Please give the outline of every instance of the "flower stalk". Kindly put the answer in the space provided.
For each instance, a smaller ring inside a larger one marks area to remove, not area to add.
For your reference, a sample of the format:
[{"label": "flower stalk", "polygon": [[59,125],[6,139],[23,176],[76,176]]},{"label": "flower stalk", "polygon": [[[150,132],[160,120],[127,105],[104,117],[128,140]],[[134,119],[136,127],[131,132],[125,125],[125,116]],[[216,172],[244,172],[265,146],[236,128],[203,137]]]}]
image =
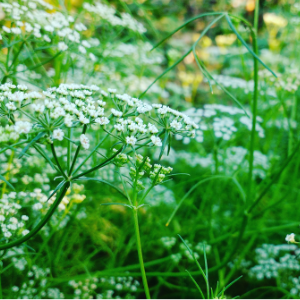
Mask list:
[{"label": "flower stalk", "polygon": [[134,224],[135,230],[136,239],[137,247],[138,254],[140,267],[143,283],[144,288],[146,296],[147,299],[151,299],[145,270],[142,252],[142,248],[140,236],[138,219],[138,215],[137,208],[135,208],[131,211],[133,211]]}]

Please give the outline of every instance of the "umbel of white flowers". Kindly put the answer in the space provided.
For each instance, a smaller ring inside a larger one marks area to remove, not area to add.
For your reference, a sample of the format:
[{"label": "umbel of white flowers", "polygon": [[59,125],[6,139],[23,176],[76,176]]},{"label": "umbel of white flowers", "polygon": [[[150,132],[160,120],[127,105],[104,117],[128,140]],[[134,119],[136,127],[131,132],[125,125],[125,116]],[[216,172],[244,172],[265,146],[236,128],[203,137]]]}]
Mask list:
[{"label": "umbel of white flowers", "polygon": [[26,86],[22,85],[17,86],[7,83],[0,86],[0,114],[13,121],[16,134],[35,134],[43,132],[50,137],[50,141],[63,141],[66,136],[66,129],[72,128],[86,127],[80,136],[79,141],[84,149],[89,149],[90,143],[89,138],[85,133],[88,128],[108,132],[111,137],[120,141],[125,145],[132,146],[144,144],[155,146],[165,146],[167,140],[163,143],[161,137],[169,137],[175,134],[184,136],[193,137],[198,126],[186,115],[167,106],[160,104],[150,104],[125,94],[116,94],[115,90],[111,89],[107,92],[96,86],[90,86],[71,84],[63,84],[56,88],[50,88],[42,93],[36,92],[28,92]]}]

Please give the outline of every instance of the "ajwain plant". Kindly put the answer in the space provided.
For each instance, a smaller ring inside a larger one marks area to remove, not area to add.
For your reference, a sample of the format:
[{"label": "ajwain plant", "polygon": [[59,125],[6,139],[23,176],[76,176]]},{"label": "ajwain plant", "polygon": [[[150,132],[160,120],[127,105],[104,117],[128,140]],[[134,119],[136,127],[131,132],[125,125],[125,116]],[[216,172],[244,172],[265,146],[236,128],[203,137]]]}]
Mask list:
[{"label": "ajwain plant", "polygon": [[[30,230],[23,230],[20,238],[17,224],[13,227],[3,224],[1,228],[6,242],[0,245],[1,251],[24,243],[42,229],[49,220],[65,196],[71,185],[80,181],[92,180],[115,188],[129,203],[107,203],[103,205],[124,205],[132,209],[139,260],[146,296],[150,297],[143,260],[138,221],[138,209],[143,206],[146,197],[153,187],[168,180],[172,168],[156,164],[152,165],[149,157],[137,153],[146,148],[161,147],[160,159],[166,147],[170,148],[170,144],[174,134],[190,137],[194,136],[197,125],[186,115],[161,104],[150,104],[125,94],[117,94],[115,90],[109,88],[107,92],[96,86],[90,86],[71,84],[62,84],[57,88],[50,88],[42,93],[28,90],[26,86],[7,83],[0,85],[0,98],[1,104],[0,111],[1,121],[10,126],[21,138],[18,142],[7,146],[1,152],[11,149],[19,154],[19,157],[29,156],[28,149],[33,148],[40,154],[57,173],[56,179],[60,181],[49,197],[53,202],[46,214],[38,224]],[[115,164],[119,169],[120,179],[123,185],[123,189],[97,177],[97,171],[109,164]],[[59,155],[57,149],[60,145],[67,147],[67,157],[66,161]],[[94,166],[87,167],[90,159],[96,162]],[[12,188],[6,177],[1,176],[2,180]],[[106,149],[106,155],[100,153],[100,147]],[[120,169],[125,166],[128,167],[124,174]],[[5,214],[9,212],[3,211],[2,218],[5,222]],[[89,133],[94,137],[100,137],[91,139]],[[149,187],[144,185],[150,182]]]}]

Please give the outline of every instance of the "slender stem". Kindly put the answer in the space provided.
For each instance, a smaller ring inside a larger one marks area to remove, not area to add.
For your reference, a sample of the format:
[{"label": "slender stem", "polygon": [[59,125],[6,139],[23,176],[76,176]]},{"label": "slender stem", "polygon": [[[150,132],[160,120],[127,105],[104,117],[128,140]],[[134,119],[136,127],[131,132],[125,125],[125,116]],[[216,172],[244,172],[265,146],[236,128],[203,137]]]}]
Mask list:
[{"label": "slender stem", "polygon": [[255,5],[254,18],[254,22],[253,26],[257,34],[258,30],[259,16],[259,0],[255,0]]},{"label": "slender stem", "polygon": [[[72,163],[71,167],[68,174],[69,176],[71,175],[75,165],[79,152],[81,148],[81,144],[79,144],[76,150]],[[82,134],[85,134],[87,129],[87,125],[84,125],[83,128]]]},{"label": "slender stem", "polygon": [[149,289],[147,280],[146,275],[143,259],[142,253],[142,249],[140,235],[139,229],[138,218],[137,209],[133,209],[134,222],[136,238],[138,255],[139,259],[140,266],[142,277],[144,288],[144,289],[147,299],[151,299]]},{"label": "slender stem", "polygon": [[124,148],[124,146],[121,146],[123,147],[119,150],[112,156],[102,163],[80,174],[73,177],[73,180],[77,179],[90,173],[94,171],[98,170],[98,169],[103,167],[110,163],[110,161],[114,159],[119,153],[121,153]]},{"label": "slender stem", "polygon": [[52,142],[51,147],[52,153],[58,167],[61,173],[66,180],[67,178],[67,177],[62,169],[62,168],[60,164],[56,153],[55,148]]},{"label": "slender stem", "polygon": [[[256,131],[257,104],[258,100],[258,61],[254,56],[253,60],[254,66],[254,88],[252,108],[252,123],[251,138],[249,152],[249,162],[248,185],[248,190],[247,194],[246,203],[250,202],[252,198],[252,183],[253,171],[254,151]],[[257,34],[258,19],[259,7],[259,0],[256,0],[254,27],[255,25],[254,30],[252,34],[253,42],[253,50],[256,55],[258,55]]]},{"label": "slender stem", "polygon": [[68,172],[69,172],[71,164],[71,147],[72,147],[71,143],[69,139],[73,138],[72,137],[72,128],[68,128],[68,139],[69,137],[68,141],[67,156],[67,168]]},{"label": "slender stem", "polygon": [[28,240],[42,229],[42,228],[49,220],[62,200],[66,193],[71,183],[67,182],[63,187],[61,191],[61,192],[52,205],[49,209],[44,217],[32,231],[23,237],[19,239],[0,246],[0,250],[8,249],[21,244]]},{"label": "slender stem", "polygon": [[294,98],[294,102],[292,107],[291,118],[289,124],[289,136],[288,151],[288,155],[292,155],[291,154],[293,150],[293,147],[295,135],[294,134],[295,130],[293,126],[297,118],[297,96],[295,93]]},{"label": "slender stem", "polygon": [[0,261],[0,299],[3,299],[2,288],[2,283],[1,278],[2,280],[1,276],[2,278],[3,263],[4,262]]},{"label": "slender stem", "polygon": [[73,175],[75,175],[82,166],[82,165],[86,164],[85,163],[95,152],[105,140],[108,136],[108,133],[106,136],[102,138],[95,148],[90,153],[78,167],[74,170]]}]

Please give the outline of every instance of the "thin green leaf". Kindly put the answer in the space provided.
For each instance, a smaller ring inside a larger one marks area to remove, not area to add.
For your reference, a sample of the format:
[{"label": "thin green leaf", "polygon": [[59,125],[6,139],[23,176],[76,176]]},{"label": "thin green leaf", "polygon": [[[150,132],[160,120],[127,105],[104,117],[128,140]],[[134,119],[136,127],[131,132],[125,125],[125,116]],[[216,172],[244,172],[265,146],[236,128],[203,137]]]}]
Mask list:
[{"label": "thin green leaf", "polygon": [[159,156],[159,160],[160,160],[163,154],[165,147],[166,147],[169,135],[170,134],[166,132],[164,138],[161,148],[161,150]]},{"label": "thin green leaf", "polygon": [[79,180],[87,180],[100,182],[105,184],[108,185],[113,188],[117,191],[126,199],[128,199],[127,195],[125,195],[123,191],[111,183],[102,179],[95,178],[81,177],[78,179],[76,179],[76,181]]},{"label": "thin green leaf", "polygon": [[205,299],[204,295],[200,287],[194,279],[188,270],[184,270],[186,271],[193,282],[201,295],[202,299]]},{"label": "thin green leaf", "polygon": [[174,173],[176,174],[172,174],[166,175],[166,177],[170,177],[182,175],[191,176],[190,174],[186,173]]},{"label": "thin green leaf", "polygon": [[173,35],[180,30],[190,23],[200,18],[207,16],[218,15],[223,14],[218,12],[217,12],[213,12],[211,13],[207,13],[201,14],[190,19],[183,24],[177,28],[164,38],[151,49],[151,51],[158,47],[159,46]]},{"label": "thin green leaf", "polygon": [[223,296],[225,291],[236,282],[244,276],[241,276],[239,277],[227,285],[218,295],[218,298],[221,294]]},{"label": "thin green leaf", "polygon": [[178,235],[186,247],[193,258],[200,271],[201,272],[204,279],[206,283],[208,282],[205,274],[201,266],[197,260],[193,252],[190,248],[186,243],[182,237],[178,234]]},{"label": "thin green leaf", "polygon": [[13,186],[7,181],[5,177],[0,174],[0,180],[4,181],[11,189],[15,190]]},{"label": "thin green leaf", "polygon": [[240,35],[237,31],[227,13],[226,16],[225,16],[229,26],[236,35],[237,37],[241,42],[247,49],[251,54],[254,57],[269,71],[277,78],[276,74],[263,62],[261,60],[253,51],[248,45],[245,41]]},{"label": "thin green leaf", "polygon": [[117,205],[124,206],[128,207],[132,209],[132,206],[128,204],[120,203],[115,203],[111,202],[113,203],[101,203],[100,205],[106,206],[111,205]]},{"label": "thin green leaf", "polygon": [[26,244],[28,243],[24,243],[23,245],[30,250],[32,250],[32,252],[36,252],[36,250],[28,245]]},{"label": "thin green leaf", "polygon": [[54,194],[62,187],[65,185],[66,181],[64,180],[61,182],[60,182],[48,198],[47,201],[49,201]]},{"label": "thin green leaf", "polygon": [[208,266],[206,252],[206,246],[204,242],[203,245],[203,251],[204,255],[205,267],[206,280],[207,288],[207,298],[210,299],[209,281]]},{"label": "thin green leaf", "polygon": [[[189,55],[189,54],[193,49],[194,44],[188,51],[171,66],[169,67],[154,80],[147,88],[143,93],[139,95],[139,98],[142,98],[151,87],[161,78],[172,69],[182,61],[183,61],[184,58]],[[208,25],[203,31],[199,39],[198,40],[203,37],[204,34],[208,31],[210,27],[214,24],[225,15],[221,13],[209,13],[207,14],[203,14],[203,16],[206,15],[218,15],[222,14],[222,16],[217,18]],[[179,28],[177,31],[179,30],[185,26],[187,24],[200,17],[201,16],[199,16],[190,20],[180,27]],[[167,39],[173,34],[176,32],[176,29],[174,32],[170,34],[170,35],[159,43],[156,47],[161,44],[161,43]]]},{"label": "thin green leaf", "polygon": [[199,62],[206,73],[214,82],[217,86],[221,88],[232,100],[243,110],[246,115],[250,118],[249,114],[247,112],[243,106],[237,99],[233,94],[232,94],[222,85],[212,76],[203,64],[199,61]]},{"label": "thin green leaf", "polygon": [[[183,197],[179,202],[172,213],[166,224],[166,226],[169,226],[170,223],[178,210],[186,198],[200,185],[210,180],[222,178],[231,179],[233,179],[233,177],[231,177],[223,175],[215,175],[204,179],[198,182],[193,186],[191,188]],[[244,201],[245,194],[241,192]],[[236,184],[237,181],[232,181]],[[237,186],[240,191],[238,184]]]},{"label": "thin green leaf", "polygon": [[48,162],[52,168],[53,169],[57,169],[55,170],[59,171],[58,167],[57,167],[54,165],[49,157],[42,147],[41,147],[37,144],[33,145],[33,146],[40,155],[44,157],[44,159],[48,161]]},{"label": "thin green leaf", "polygon": [[23,149],[18,158],[20,159],[20,158],[24,156],[24,154],[28,151],[29,147],[33,145],[42,137],[47,133],[43,132],[40,132],[35,138],[30,141],[24,149]]}]

